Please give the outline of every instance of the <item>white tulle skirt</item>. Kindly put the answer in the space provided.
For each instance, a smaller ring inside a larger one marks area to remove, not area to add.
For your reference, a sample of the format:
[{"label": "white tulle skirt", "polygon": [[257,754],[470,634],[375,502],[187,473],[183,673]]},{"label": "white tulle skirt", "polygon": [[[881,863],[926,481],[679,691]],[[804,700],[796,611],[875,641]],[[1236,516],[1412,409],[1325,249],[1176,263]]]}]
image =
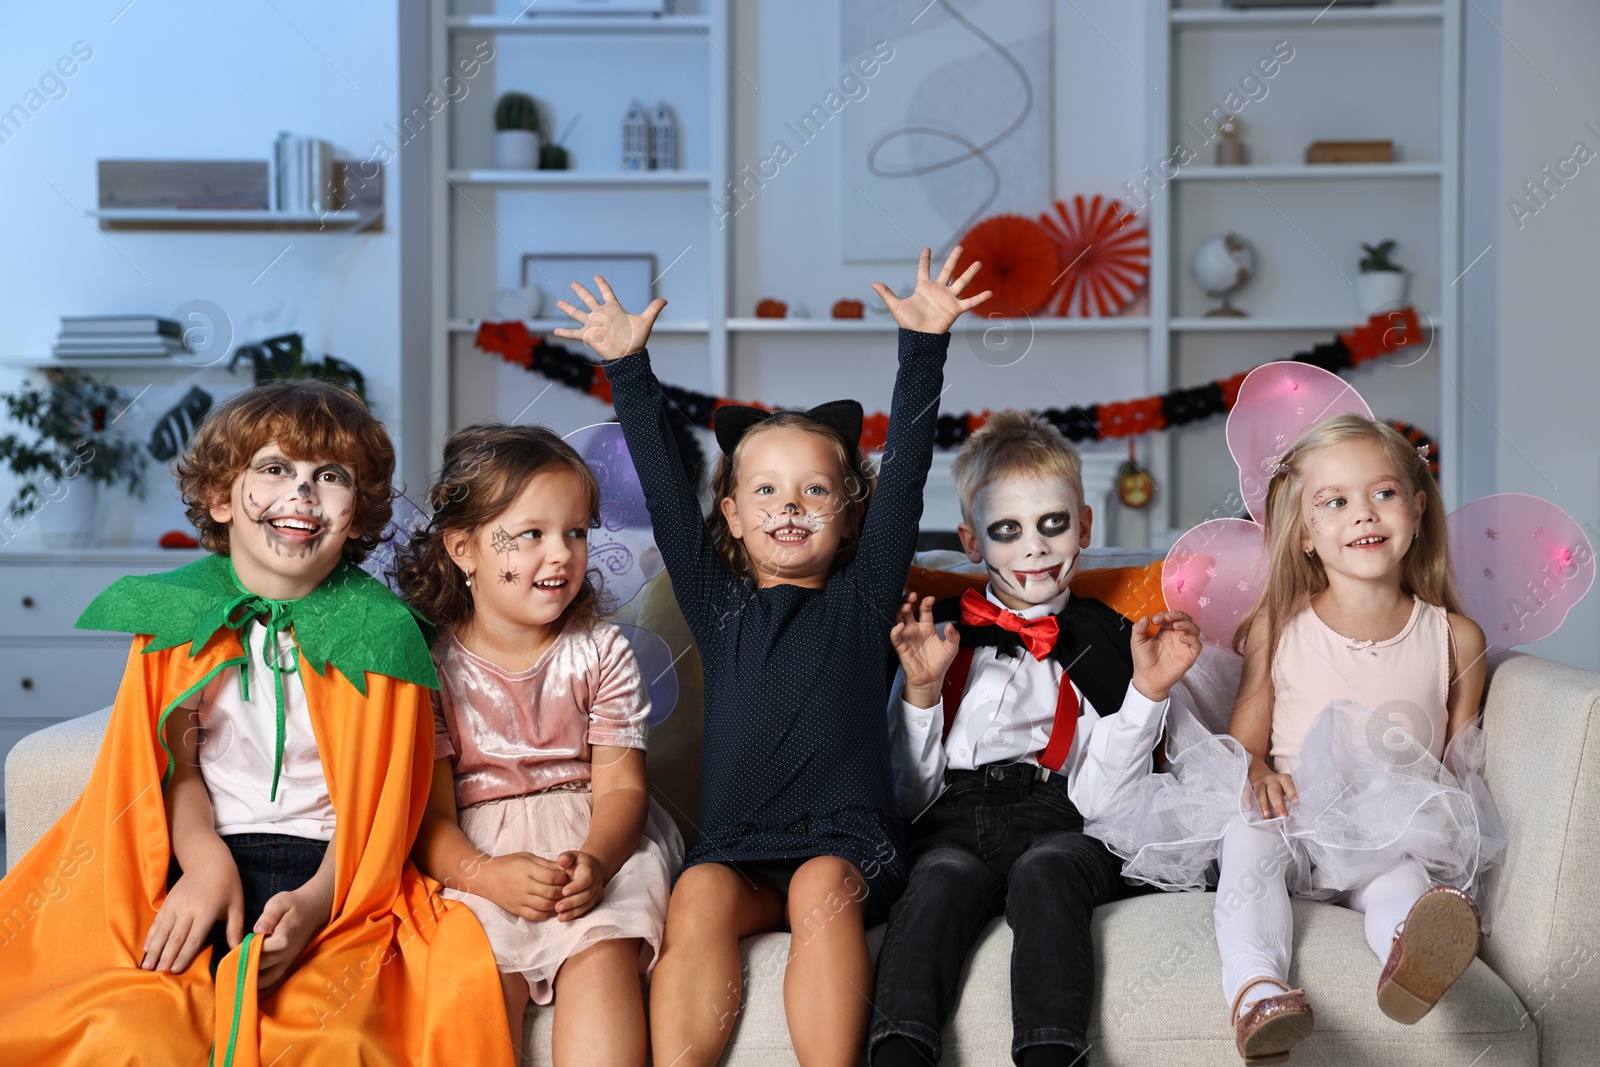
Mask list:
[{"label": "white tulle skirt", "polygon": [[[533,1003],[551,1004],[556,973],[566,959],[603,940],[640,938],[640,972],[647,975],[658,958],[672,876],[682,865],[685,846],[675,824],[652,798],[648,806],[644,830],[634,852],[606,886],[601,902],[578,919],[564,923],[554,919],[528,920],[509,913],[483,897],[446,888],[443,895],[463,901],[479,919],[489,939],[500,972],[519,972],[527,979]],[[565,851],[581,848],[587,836],[592,816],[592,794],[587,791],[550,791],[473,805],[459,812],[460,827],[475,846],[493,855],[526,852],[553,860]]]},{"label": "white tulle skirt", "polygon": [[1484,873],[1503,858],[1507,842],[1503,826],[1483,778],[1484,734],[1477,724],[1456,733],[1440,761],[1407,731],[1354,701],[1333,701],[1317,716],[1302,742],[1299,764],[1292,773],[1298,798],[1289,815],[1262,820],[1248,784],[1249,756],[1240,742],[1225,733],[1238,686],[1241,657],[1210,645],[1172,693],[1167,719],[1166,770],[1136,779],[1104,799],[1085,828],[1123,858],[1125,878],[1170,889],[1199,890],[1213,884],[1223,831],[1235,816],[1278,829],[1290,845],[1289,892],[1312,899],[1334,899],[1413,858],[1422,864],[1432,879],[1473,893],[1488,924],[1486,895],[1481,892]]}]

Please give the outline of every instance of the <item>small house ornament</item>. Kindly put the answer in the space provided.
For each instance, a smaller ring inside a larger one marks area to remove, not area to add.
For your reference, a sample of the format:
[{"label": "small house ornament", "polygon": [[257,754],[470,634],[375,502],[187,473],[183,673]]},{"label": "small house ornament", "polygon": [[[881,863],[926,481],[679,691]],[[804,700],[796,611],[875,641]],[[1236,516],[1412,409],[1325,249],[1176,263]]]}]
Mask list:
[{"label": "small house ornament", "polygon": [[664,101],[657,104],[650,114],[650,169],[674,170],[679,168],[679,132],[677,118],[671,106]]},{"label": "small house ornament", "polygon": [[651,123],[644,106],[634,99],[625,115],[623,123],[622,170],[650,170],[651,156]]}]

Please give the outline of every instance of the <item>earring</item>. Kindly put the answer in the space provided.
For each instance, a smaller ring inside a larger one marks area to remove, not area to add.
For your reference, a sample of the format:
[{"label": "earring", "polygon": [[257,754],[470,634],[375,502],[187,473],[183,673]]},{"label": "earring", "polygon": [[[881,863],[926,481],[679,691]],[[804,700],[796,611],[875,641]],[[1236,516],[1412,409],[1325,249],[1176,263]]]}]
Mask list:
[{"label": "earring", "polygon": [[1308,559],[1315,557],[1314,556],[1315,552],[1314,548],[1307,548],[1303,551]]},{"label": "earring", "polygon": [[470,588],[472,584],[472,575],[468,574],[465,579],[465,583],[468,588]]},{"label": "earring", "polygon": [[1412,539],[1414,542],[1417,538],[1420,531],[1414,530]]}]

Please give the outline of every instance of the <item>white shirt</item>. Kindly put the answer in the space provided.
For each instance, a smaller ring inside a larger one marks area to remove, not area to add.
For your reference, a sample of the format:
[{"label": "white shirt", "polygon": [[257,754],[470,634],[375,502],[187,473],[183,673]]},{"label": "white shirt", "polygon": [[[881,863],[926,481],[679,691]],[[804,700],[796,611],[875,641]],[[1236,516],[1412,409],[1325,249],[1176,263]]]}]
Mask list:
[{"label": "white shirt", "polygon": [[[309,714],[306,693],[297,671],[284,673],[285,739],[283,762],[275,801],[270,799],[276,746],[276,701],[273,674],[265,657],[265,625],[253,619],[241,635],[249,650],[249,701],[241,700],[239,666],[224,669],[205,686],[198,699],[202,736],[197,755],[212,807],[218,836],[247,833],[273,833],[326,841],[333,838],[335,818]],[[300,660],[289,632],[278,633],[279,662],[291,666]],[[195,699],[179,707],[196,707]]]},{"label": "white shirt", "polygon": [[[1001,657],[991,646],[974,648],[966,688],[947,739],[942,737],[944,714],[942,699],[929,708],[918,708],[903,698],[904,672],[898,670],[889,700],[890,753],[900,813],[912,820],[928,808],[943,791],[945,769],[969,770],[988,765],[1021,762],[1037,765],[1054,724],[1063,668],[1051,659],[1039,661],[1023,650],[1019,657]],[[1073,739],[1061,772],[1068,776],[1068,796],[1086,819],[1116,785],[1152,770],[1151,756],[1164,723],[1167,701],[1150,701],[1130,682],[1119,712],[1104,721],[1074,683],[1081,707]],[[1052,601],[1016,613],[1029,620],[1061,612],[1071,593],[1066,590]],[[990,587],[985,587],[986,598],[1003,608]]]}]

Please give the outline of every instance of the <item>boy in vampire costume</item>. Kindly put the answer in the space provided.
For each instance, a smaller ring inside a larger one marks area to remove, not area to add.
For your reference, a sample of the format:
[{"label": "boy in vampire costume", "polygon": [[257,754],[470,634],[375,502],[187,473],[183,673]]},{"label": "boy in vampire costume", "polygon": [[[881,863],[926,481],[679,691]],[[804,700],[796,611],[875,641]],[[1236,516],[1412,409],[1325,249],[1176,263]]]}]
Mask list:
[{"label": "boy in vampire costume", "polygon": [[1079,455],[1057,430],[1031,415],[1002,411],[967,441],[953,468],[964,517],[958,532],[969,559],[986,565],[988,586],[937,604],[909,593],[891,637],[900,664],[888,708],[898,800],[908,828],[911,871],[907,890],[893,908],[877,966],[875,1014],[868,1045],[874,1067],[938,1063],[946,1014],[954,1002],[964,960],[987,921],[1003,913],[1012,928],[1013,1060],[1021,1066],[1082,1064],[1094,973],[1089,919],[1094,908],[1124,894],[1119,861],[1100,841],[1083,834],[1084,816],[1121,781],[1147,772],[1164,720],[1168,692],[1199,655],[1199,631],[1185,613],[1164,611],[1131,624],[1100,601],[1072,595],[1067,585],[1090,538],[1091,510],[1084,505]]}]

